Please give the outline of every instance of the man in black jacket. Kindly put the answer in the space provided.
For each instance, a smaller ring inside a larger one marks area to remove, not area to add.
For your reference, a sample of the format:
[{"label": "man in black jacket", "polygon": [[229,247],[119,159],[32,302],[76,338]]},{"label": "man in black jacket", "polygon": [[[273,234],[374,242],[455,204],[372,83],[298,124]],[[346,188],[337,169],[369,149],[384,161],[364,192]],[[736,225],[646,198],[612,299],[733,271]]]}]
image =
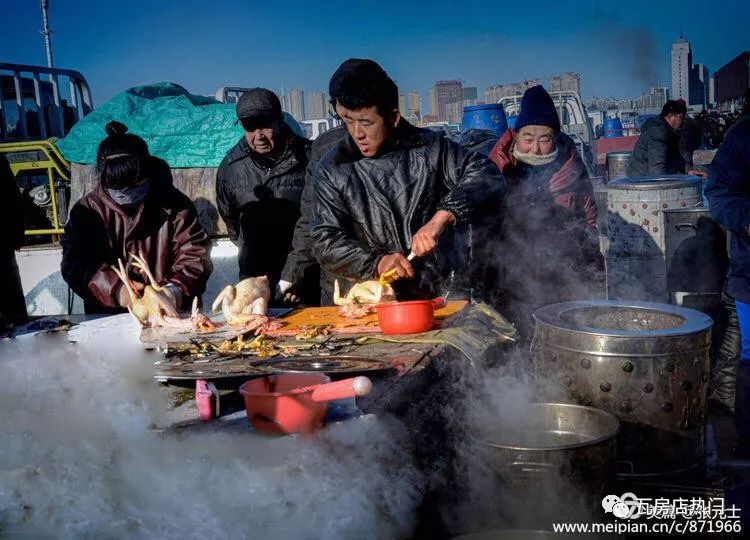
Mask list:
[{"label": "man in black jacket", "polygon": [[254,88],[243,94],[237,104],[237,115],[245,132],[243,137],[227,154],[219,167],[216,184],[216,197],[218,210],[226,224],[229,236],[239,247],[239,278],[267,275],[273,286],[280,278],[287,256],[291,249],[295,224],[300,215],[300,201],[302,194],[310,144],[308,140],[295,134],[283,121],[280,100],[268,89]]},{"label": "man in black jacket", "polygon": [[663,107],[660,116],[651,118],[644,123],[641,129],[641,133],[636,143],[628,169],[628,176],[652,176],[670,174],[683,174],[685,170],[685,163],[680,152],[680,139],[678,132],[682,125],[687,109],[684,101],[668,100]]},{"label": "man in black jacket", "polygon": [[[317,164],[313,178],[314,198],[311,235],[313,253],[321,266],[336,275],[351,281],[369,280],[393,269],[400,279],[393,285],[399,298],[426,298],[440,292],[451,269],[445,255],[454,236],[452,226],[471,222],[485,211],[497,211],[505,189],[505,181],[494,163],[485,156],[467,151],[445,137],[413,126],[401,118],[398,109],[398,88],[378,65],[362,67],[343,74],[335,106],[349,134]],[[410,251],[417,257],[413,262],[407,259]]]},{"label": "man in black jacket", "polygon": [[[326,153],[341,142],[347,134],[345,126],[338,126],[317,137],[312,144],[305,177],[305,185],[301,199],[301,215],[296,225],[292,243],[292,251],[287,258],[276,292],[277,299],[282,299],[288,303],[298,303],[302,301],[309,305],[328,304],[332,303],[332,288],[326,285],[334,280],[332,275],[320,267],[312,254],[310,232],[310,215],[313,204],[313,174],[315,167]],[[320,298],[303,298],[302,292],[312,290],[311,280],[319,279]]]}]

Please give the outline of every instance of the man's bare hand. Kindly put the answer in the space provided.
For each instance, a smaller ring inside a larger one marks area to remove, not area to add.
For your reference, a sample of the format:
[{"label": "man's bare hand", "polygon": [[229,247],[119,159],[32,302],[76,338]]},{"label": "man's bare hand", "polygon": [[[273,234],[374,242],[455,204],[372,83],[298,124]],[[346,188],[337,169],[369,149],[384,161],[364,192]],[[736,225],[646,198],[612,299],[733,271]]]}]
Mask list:
[{"label": "man's bare hand", "polygon": [[456,218],[452,213],[444,210],[438,210],[428,223],[421,227],[413,237],[411,250],[415,255],[420,257],[431,253],[437,246],[439,237],[447,226],[455,222]]},{"label": "man's bare hand", "polygon": [[402,253],[394,253],[383,256],[378,263],[377,267],[378,275],[382,275],[391,270],[395,270],[396,274],[399,278],[413,278],[415,275],[412,265]]}]

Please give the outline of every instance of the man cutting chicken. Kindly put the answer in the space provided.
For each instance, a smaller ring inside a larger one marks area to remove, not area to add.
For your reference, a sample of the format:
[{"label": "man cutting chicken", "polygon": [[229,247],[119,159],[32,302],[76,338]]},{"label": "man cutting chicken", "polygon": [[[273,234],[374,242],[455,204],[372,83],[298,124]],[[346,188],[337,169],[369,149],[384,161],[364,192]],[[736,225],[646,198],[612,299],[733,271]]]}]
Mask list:
[{"label": "man cutting chicken", "polygon": [[311,223],[313,253],[321,265],[333,273],[352,282],[375,279],[384,274],[400,277],[393,285],[399,299],[431,297],[442,291],[445,279],[453,270],[446,255],[453,246],[453,226],[470,223],[488,212],[496,212],[505,190],[505,181],[494,163],[485,156],[467,151],[440,134],[414,127],[401,117],[398,108],[398,89],[389,76],[374,61],[345,61],[334,76],[340,80],[340,90],[333,106],[348,130],[348,136],[325,155],[315,170],[313,177],[315,195]]}]

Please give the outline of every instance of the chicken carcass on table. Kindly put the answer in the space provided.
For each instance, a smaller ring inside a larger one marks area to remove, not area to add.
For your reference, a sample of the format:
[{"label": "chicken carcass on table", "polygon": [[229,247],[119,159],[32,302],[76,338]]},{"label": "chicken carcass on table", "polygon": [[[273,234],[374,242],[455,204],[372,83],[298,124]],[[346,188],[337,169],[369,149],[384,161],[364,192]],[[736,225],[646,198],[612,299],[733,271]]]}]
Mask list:
[{"label": "chicken carcass on table", "polygon": [[240,327],[259,334],[280,328],[284,323],[267,316],[268,304],[271,296],[268,276],[245,278],[236,285],[229,285],[222,290],[212,304],[212,313],[216,313],[220,306],[228,325],[235,327]]},{"label": "chicken carcass on table", "polygon": [[395,293],[389,284],[378,280],[372,280],[354,284],[347,294],[343,298],[340,294],[340,286],[338,280],[335,280],[333,300],[335,305],[340,306],[338,313],[345,318],[354,319],[361,318],[375,312],[375,305],[379,303],[395,300]]},{"label": "chicken carcass on table", "polygon": [[187,318],[179,318],[175,306],[176,300],[169,288],[159,285],[149,267],[143,252],[139,251],[139,255],[129,254],[133,261],[133,266],[141,271],[149,281],[141,293],[136,289],[129,278],[126,266],[122,259],[118,259],[118,266],[111,265],[112,269],[122,282],[129,296],[130,304],[127,309],[139,322],[144,327],[157,327],[162,326],[187,329],[197,332],[211,332],[221,325],[212,321],[198,309],[198,297],[193,298],[191,310],[191,316]]}]

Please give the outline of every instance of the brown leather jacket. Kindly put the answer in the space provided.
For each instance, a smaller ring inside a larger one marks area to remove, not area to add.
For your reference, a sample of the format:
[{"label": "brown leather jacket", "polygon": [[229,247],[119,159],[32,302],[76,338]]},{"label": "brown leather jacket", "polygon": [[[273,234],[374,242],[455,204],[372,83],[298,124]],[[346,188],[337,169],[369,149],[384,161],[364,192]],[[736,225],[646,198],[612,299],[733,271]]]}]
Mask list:
[{"label": "brown leather jacket", "polygon": [[[84,301],[87,313],[114,313],[124,311],[118,306],[117,297],[121,282],[109,266],[121,258],[127,261],[128,255],[142,249],[156,280],[161,284],[172,282],[183,292],[183,307],[188,308],[193,297],[203,293],[212,270],[209,237],[198,221],[196,210],[189,198],[173,186],[170,180],[163,178],[159,180],[152,180],[151,188],[144,202],[132,217],[113,201],[101,184],[76,203],[71,211],[62,242],[63,252],[61,271],[63,278]],[[140,281],[145,280],[130,266],[131,277]]]}]

